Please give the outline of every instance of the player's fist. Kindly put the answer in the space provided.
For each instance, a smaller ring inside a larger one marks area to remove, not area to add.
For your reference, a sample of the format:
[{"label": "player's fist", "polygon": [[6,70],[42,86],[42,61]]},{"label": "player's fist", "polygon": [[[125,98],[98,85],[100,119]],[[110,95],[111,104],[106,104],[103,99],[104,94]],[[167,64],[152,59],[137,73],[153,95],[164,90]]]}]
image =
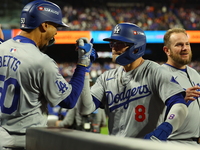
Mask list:
[{"label": "player's fist", "polygon": [[80,38],[75,42],[77,42],[76,44],[77,48],[76,48],[78,51],[78,64],[81,65],[86,66],[86,67],[90,65],[90,57],[92,50],[93,44],[89,42],[87,38]]},{"label": "player's fist", "polygon": [[98,55],[95,49],[93,47],[90,57],[90,65],[86,67],[86,69],[87,67],[86,72],[90,72],[90,69],[92,64],[98,57]]},{"label": "player's fist", "polygon": [[165,122],[163,123],[157,127],[154,131],[146,135],[145,135],[144,139],[157,140],[159,140],[166,141],[168,137],[172,132],[173,128],[171,124],[167,122]]}]

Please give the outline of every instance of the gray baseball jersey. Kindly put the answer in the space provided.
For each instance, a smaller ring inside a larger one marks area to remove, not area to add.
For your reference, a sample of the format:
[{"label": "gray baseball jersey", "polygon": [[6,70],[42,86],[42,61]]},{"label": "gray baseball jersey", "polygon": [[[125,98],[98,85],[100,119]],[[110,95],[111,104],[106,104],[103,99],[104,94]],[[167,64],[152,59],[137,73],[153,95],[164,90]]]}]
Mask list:
[{"label": "gray baseball jersey", "polygon": [[48,56],[39,51],[39,49],[33,44],[29,42],[25,43],[22,43],[17,40],[10,39],[6,41],[0,45],[0,89],[1,97],[0,101],[1,113],[1,126],[11,132],[19,132],[24,133],[27,127],[33,127],[46,126],[47,118],[46,113],[47,109],[46,105],[48,101],[51,106],[55,106],[61,102],[65,98],[70,94],[71,90],[71,85],[66,82],[66,81],[59,72],[56,63]]},{"label": "gray baseball jersey", "polygon": [[109,118],[108,124],[109,132],[112,135],[127,137],[138,137],[143,138],[146,134],[151,132],[155,129],[157,125],[164,121],[165,111],[164,113],[165,102],[167,99],[176,94],[184,91],[181,87],[168,72],[158,64],[154,62],[149,60],[145,60],[144,63],[135,69],[126,73],[121,65],[121,67],[104,72],[97,80],[95,84],[91,88],[92,95],[94,96],[104,104],[108,114]]},{"label": "gray baseball jersey", "polygon": [[[188,115],[181,127],[179,129],[169,136],[169,139],[188,139],[200,137],[200,110],[199,99],[194,101],[188,106]],[[192,68],[188,66],[187,67],[187,74],[186,72],[175,68],[165,64],[161,65],[168,70],[169,73],[170,71],[178,83],[186,90],[186,89],[196,85],[200,86],[200,76],[198,72]]]}]

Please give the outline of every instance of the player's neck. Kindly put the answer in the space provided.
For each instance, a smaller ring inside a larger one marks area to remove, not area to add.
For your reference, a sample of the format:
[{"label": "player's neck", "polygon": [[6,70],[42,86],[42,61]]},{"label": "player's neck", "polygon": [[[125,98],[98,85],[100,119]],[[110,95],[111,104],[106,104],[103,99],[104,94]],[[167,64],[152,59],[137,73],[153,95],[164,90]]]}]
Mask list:
[{"label": "player's neck", "polygon": [[29,31],[31,32],[21,31],[20,35],[30,39],[34,41],[39,48],[39,44],[37,44],[41,42],[41,38],[39,38],[41,34],[40,33],[38,30],[39,29],[36,30],[37,29],[34,30]]},{"label": "player's neck", "polygon": [[145,60],[141,57],[139,58],[133,62],[125,66],[124,65],[124,69],[127,73],[128,72],[135,69],[141,65],[144,61]]},{"label": "player's neck", "polygon": [[186,65],[182,65],[174,62],[168,61],[165,63],[168,64],[178,69],[185,69],[186,67]]}]

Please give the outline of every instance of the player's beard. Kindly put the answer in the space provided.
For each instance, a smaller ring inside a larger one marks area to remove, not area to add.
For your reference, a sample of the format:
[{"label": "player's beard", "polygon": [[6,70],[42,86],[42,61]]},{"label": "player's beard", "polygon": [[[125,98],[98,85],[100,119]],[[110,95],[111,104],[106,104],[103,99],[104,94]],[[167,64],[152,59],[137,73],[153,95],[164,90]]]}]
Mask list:
[{"label": "player's beard", "polygon": [[178,63],[178,64],[185,65],[189,64],[191,62],[192,56],[192,52],[189,53],[189,58],[187,59],[182,59],[179,54],[177,54],[172,51],[171,52],[171,56],[170,54],[171,59]]}]

